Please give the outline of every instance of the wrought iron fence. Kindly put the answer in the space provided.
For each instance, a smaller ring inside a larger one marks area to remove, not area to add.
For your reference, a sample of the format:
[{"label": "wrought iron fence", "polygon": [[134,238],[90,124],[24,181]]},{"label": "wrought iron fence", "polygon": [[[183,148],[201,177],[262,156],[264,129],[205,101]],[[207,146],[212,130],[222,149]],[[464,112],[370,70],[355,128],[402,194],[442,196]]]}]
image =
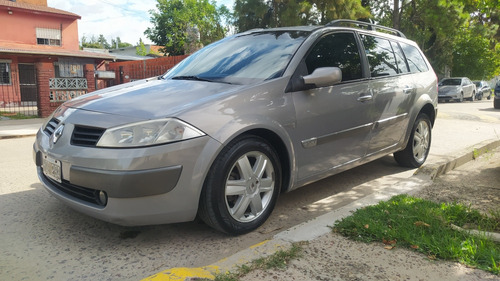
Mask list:
[{"label": "wrought iron fence", "polygon": [[9,64],[8,79],[4,79],[0,84],[0,120],[14,118],[14,117],[31,116],[38,116],[36,80],[36,76],[33,65],[26,65],[27,67],[23,67],[21,72],[18,68],[18,65]]}]

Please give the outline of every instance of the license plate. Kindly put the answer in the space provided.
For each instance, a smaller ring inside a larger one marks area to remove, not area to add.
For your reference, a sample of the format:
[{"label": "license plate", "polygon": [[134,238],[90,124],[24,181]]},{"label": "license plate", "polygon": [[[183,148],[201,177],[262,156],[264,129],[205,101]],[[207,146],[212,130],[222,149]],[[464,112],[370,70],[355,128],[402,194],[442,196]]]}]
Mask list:
[{"label": "license plate", "polygon": [[61,179],[61,162],[46,155],[44,155],[42,161],[42,168],[44,175],[60,183],[62,182]]}]

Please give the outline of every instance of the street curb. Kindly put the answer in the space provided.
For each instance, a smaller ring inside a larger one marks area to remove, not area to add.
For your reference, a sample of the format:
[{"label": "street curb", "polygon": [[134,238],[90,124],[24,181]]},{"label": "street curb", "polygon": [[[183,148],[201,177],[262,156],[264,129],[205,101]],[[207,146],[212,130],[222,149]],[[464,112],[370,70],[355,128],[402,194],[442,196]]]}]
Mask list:
[{"label": "street curb", "polygon": [[445,174],[450,171],[470,161],[475,159],[481,155],[486,153],[500,146],[500,140],[487,140],[473,146],[454,156],[446,157],[442,157],[445,159],[434,163],[423,166],[416,171],[415,174],[425,174],[430,175],[431,179],[434,179],[439,176]]},{"label": "street curb", "polygon": [[14,135],[10,135],[0,136],[0,140],[7,139],[14,139],[19,138],[32,137],[36,136],[36,132],[35,134],[30,134]]},{"label": "street curb", "polygon": [[215,263],[207,266],[196,268],[174,268],[165,270],[142,280],[145,281],[159,281],[180,280],[189,281],[201,278],[213,280],[216,274],[237,270],[239,267],[259,258],[270,256],[279,250],[286,250],[291,248],[294,242],[309,241],[331,232],[331,227],[336,221],[349,216],[356,210],[360,208],[376,204],[381,201],[387,200],[396,195],[407,193],[411,194],[432,183],[433,179],[450,171],[500,146],[500,140],[488,140],[475,145],[458,153],[454,156],[446,157],[441,161],[423,166],[416,171],[413,176],[396,187],[387,188],[380,192],[376,192],[338,209],[320,216],[313,219],[290,228],[277,234],[270,240],[263,241]]}]

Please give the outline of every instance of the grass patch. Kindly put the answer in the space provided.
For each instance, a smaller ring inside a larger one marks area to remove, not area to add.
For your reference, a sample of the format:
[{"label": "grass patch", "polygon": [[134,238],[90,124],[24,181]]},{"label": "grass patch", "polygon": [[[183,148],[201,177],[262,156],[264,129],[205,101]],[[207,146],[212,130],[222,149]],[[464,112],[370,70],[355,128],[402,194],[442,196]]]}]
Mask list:
[{"label": "grass patch", "polygon": [[0,111],[0,116],[6,117],[10,119],[16,120],[23,119],[27,119],[38,118],[38,116],[25,115],[21,113],[12,112],[8,112]]},{"label": "grass patch", "polygon": [[286,268],[290,261],[301,256],[302,246],[304,242],[300,243],[293,243],[291,248],[287,250],[280,250],[270,256],[252,261],[247,265],[239,266],[235,272],[228,272],[215,275],[215,281],[236,281],[250,272],[254,270],[261,269],[265,270],[272,269],[281,269]]},{"label": "grass patch", "polygon": [[479,156],[479,152],[475,147],[473,150],[473,159],[476,160]]},{"label": "grass patch", "polygon": [[432,259],[445,259],[459,262],[469,266],[479,268],[495,274],[500,274],[500,245],[484,237],[474,236],[464,232],[453,230],[451,224],[462,227],[472,226],[476,229],[484,231],[500,231],[500,213],[494,213],[490,216],[483,215],[478,211],[464,205],[452,203],[437,203],[404,195],[398,195],[386,201],[356,211],[353,215],[336,222],[332,229],[352,239],[365,242],[383,242],[387,249],[398,247],[410,248],[423,253]]}]

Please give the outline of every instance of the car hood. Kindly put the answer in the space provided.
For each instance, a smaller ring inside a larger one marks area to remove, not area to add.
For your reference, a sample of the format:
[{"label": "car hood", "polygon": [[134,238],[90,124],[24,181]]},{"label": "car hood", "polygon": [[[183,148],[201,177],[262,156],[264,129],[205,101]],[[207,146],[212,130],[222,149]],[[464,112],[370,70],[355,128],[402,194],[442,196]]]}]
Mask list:
[{"label": "car hood", "polygon": [[127,116],[131,116],[143,119],[152,119],[164,117],[172,117],[184,111],[222,95],[229,94],[244,86],[240,85],[233,85],[222,83],[186,80],[163,80],[155,78],[137,81],[93,92],[67,102],[63,105],[67,107],[96,112]]}]

